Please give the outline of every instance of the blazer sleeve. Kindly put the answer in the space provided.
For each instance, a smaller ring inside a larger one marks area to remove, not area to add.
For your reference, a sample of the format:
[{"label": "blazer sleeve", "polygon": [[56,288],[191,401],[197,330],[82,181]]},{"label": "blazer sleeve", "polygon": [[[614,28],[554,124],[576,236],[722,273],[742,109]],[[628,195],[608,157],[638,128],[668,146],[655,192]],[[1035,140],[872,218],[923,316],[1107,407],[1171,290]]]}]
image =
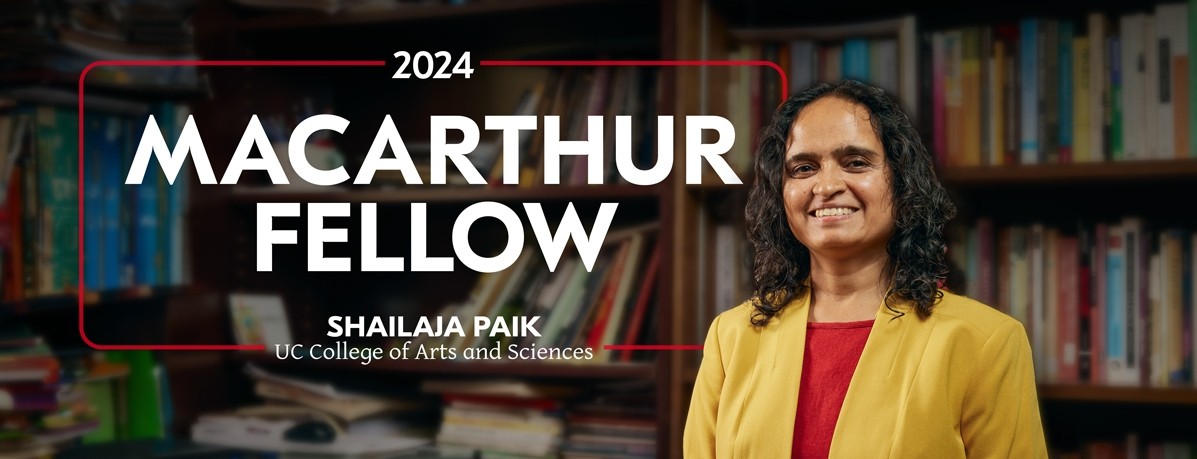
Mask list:
[{"label": "blazer sleeve", "polygon": [[1002,457],[1047,458],[1047,451],[1039,408],[1030,345],[1022,324],[1012,319],[1004,322],[986,339],[977,358],[964,399],[961,421],[961,434],[968,457]]},{"label": "blazer sleeve", "polygon": [[702,361],[695,383],[684,430],[683,443],[683,457],[689,459],[716,458],[716,424],[719,408],[719,399],[725,376],[721,355],[718,334],[719,321],[722,316],[718,316],[712,323],[704,344]]}]

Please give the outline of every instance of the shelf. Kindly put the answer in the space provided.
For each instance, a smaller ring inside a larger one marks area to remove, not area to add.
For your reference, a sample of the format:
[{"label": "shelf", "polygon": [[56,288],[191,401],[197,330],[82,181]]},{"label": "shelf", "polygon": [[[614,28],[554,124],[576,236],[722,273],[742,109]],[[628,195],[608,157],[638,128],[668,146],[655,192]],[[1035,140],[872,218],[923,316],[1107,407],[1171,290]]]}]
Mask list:
[{"label": "shelf", "polygon": [[234,355],[235,359],[275,369],[338,371],[361,371],[407,373],[425,375],[457,375],[507,377],[525,377],[567,379],[601,379],[605,380],[628,379],[653,379],[655,372],[654,364],[641,362],[594,364],[531,363],[507,361],[498,362],[472,361],[413,360],[379,360],[366,365],[354,360],[279,360],[271,353],[241,352]]},{"label": "shelf", "polygon": [[1124,387],[1081,384],[1039,384],[1039,397],[1045,401],[1091,402],[1114,403],[1153,404],[1186,405],[1197,405],[1197,388],[1191,387]]},{"label": "shelf", "polygon": [[[1111,403],[1179,405],[1197,405],[1197,387],[1127,387],[1081,384],[1054,384],[1042,383],[1037,386],[1040,400],[1056,402]],[[698,369],[684,372],[683,381],[688,384],[693,384],[697,377]]]},{"label": "shelf", "polygon": [[944,183],[954,187],[973,187],[1038,184],[1083,183],[1098,183],[1132,181],[1197,180],[1197,160],[1145,160],[1139,161],[1062,164],[998,166],[964,167],[948,167],[938,171],[939,177]]},{"label": "shelf", "polygon": [[239,187],[232,195],[233,201],[243,203],[274,202],[351,202],[406,203],[410,202],[471,203],[482,201],[515,202],[554,202],[576,200],[598,201],[607,200],[652,199],[658,195],[658,186],[613,185],[579,186],[559,186],[547,185],[535,187],[431,186],[416,185],[408,188],[384,189],[371,188],[359,189],[344,188],[332,191],[314,191],[288,190],[283,187],[265,187],[258,189]]},{"label": "shelf", "polygon": [[244,31],[266,31],[288,29],[302,29],[389,24],[394,23],[447,18],[475,16],[498,13],[510,13],[541,9],[545,10],[597,4],[636,3],[631,0],[492,0],[485,1],[476,0],[460,5],[437,4],[400,6],[396,8],[332,14],[326,14],[318,12],[303,12],[276,14],[268,14],[238,22],[237,29]]},{"label": "shelf", "polygon": [[[183,85],[175,85],[123,84],[96,78],[93,72],[85,83],[84,89],[86,94],[138,100],[186,100],[204,98],[210,94],[204,83],[195,86]],[[10,88],[16,88],[36,86],[59,89],[77,93],[79,74],[67,74],[41,69],[12,72],[7,75],[0,76],[0,84]]]},{"label": "shelf", "polygon": [[[86,307],[93,307],[105,304],[146,300],[168,297],[192,291],[191,287],[169,286],[138,286],[120,289],[101,291],[90,291],[84,293],[84,303]],[[78,298],[75,293],[62,293],[18,300],[0,302],[0,317],[50,312],[57,312],[75,309],[78,304]]]}]

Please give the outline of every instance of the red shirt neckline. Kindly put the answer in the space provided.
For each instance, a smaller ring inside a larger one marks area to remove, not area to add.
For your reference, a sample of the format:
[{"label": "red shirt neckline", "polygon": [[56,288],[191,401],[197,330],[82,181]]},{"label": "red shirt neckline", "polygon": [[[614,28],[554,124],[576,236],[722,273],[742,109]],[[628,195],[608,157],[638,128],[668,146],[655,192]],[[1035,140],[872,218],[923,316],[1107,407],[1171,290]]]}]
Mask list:
[{"label": "red shirt neckline", "polygon": [[864,328],[871,327],[876,320],[872,320],[845,322],[808,322],[808,328],[821,329],[841,329]]}]

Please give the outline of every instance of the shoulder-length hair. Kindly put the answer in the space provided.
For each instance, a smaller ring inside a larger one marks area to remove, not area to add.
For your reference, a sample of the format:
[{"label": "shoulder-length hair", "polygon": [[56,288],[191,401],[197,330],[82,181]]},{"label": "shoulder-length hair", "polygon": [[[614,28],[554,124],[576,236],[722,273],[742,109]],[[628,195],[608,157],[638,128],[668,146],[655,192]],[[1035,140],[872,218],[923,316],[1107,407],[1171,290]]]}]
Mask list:
[{"label": "shoulder-length hair", "polygon": [[783,167],[788,136],[794,119],[810,103],[824,97],[838,97],[868,109],[872,126],[884,147],[886,160],[890,169],[895,229],[887,244],[888,261],[887,272],[891,277],[891,287],[884,299],[886,307],[894,310],[893,300],[911,304],[921,318],[929,316],[934,305],[942,296],[937,283],[949,270],[944,258],[946,246],[942,230],[944,224],[955,215],[955,207],[935,175],[932,157],[923,144],[913,124],[894,99],[881,90],[855,81],[846,81],[839,83],[814,85],[789,98],[776,111],[771,122],[762,132],[755,160],[755,179],[749,193],[746,207],[747,233],[754,252],[753,268],[754,288],[752,323],[757,326],[765,325],[797,296],[805,293],[810,272],[809,250],[799,242],[788,225],[782,194]]}]

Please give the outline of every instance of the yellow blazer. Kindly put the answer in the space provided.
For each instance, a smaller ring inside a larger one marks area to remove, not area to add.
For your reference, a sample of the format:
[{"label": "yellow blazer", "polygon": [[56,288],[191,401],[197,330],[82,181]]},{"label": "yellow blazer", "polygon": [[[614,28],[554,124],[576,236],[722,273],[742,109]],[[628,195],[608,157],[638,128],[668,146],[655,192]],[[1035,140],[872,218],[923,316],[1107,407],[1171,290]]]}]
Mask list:
[{"label": "yellow blazer", "polygon": [[[831,458],[944,458],[967,457],[992,458],[1027,458],[1048,457],[1039,411],[1030,345],[1020,322],[971,299],[945,292],[929,318],[923,321],[910,309],[896,308],[904,314],[880,307],[841,408],[830,448]],[[795,299],[762,329],[749,324],[753,308],[748,302],[718,316],[710,328],[685,427],[683,448],[685,458],[790,458],[809,308],[809,294]]]}]

